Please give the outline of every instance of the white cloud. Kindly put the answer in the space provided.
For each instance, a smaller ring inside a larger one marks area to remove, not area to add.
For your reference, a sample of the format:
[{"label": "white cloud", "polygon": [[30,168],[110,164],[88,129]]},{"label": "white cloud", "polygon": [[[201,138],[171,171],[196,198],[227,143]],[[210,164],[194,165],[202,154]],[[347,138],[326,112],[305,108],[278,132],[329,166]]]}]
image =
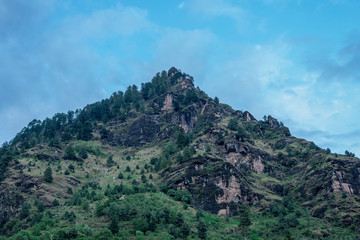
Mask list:
[{"label": "white cloud", "polygon": [[158,69],[161,68],[175,66],[192,75],[197,76],[206,72],[213,45],[216,40],[216,38],[211,32],[202,30],[195,30],[185,31],[177,29],[167,29],[163,35],[156,42],[154,49],[155,56],[152,62],[156,63]]},{"label": "white cloud", "polygon": [[190,11],[198,16],[205,18],[205,19],[219,17],[225,17],[229,18],[235,22],[237,27],[237,30],[242,32],[249,27],[249,22],[254,21],[255,17],[251,15],[246,11],[237,5],[238,6],[232,5],[229,1],[225,0],[213,0],[209,1],[205,0],[186,0],[186,6]]},{"label": "white cloud", "polygon": [[[22,1],[0,1],[1,11],[7,14],[0,16],[1,32],[7,33],[0,36],[2,58],[0,60],[0,77],[5,80],[0,82],[0,123],[1,141],[10,140],[23,127],[34,118],[41,119],[51,116],[57,112],[65,112],[70,109],[75,109],[108,96],[110,90],[105,86],[114,85],[118,86],[119,78],[113,77],[119,73],[120,61],[112,61],[111,56],[121,57],[121,51],[104,53],[108,43],[114,45],[111,41],[114,36],[126,41],[138,33],[149,34],[156,29],[147,18],[147,12],[137,8],[118,5],[113,8],[96,10],[88,15],[71,15],[53,22],[53,27],[48,28],[46,22],[52,11],[44,1],[37,1],[32,4],[26,4]],[[21,28],[15,31],[11,29],[13,22],[19,23]],[[129,48],[133,45],[130,40],[125,49]],[[8,31],[2,27],[9,27]],[[17,14],[18,10],[22,14]]]}]

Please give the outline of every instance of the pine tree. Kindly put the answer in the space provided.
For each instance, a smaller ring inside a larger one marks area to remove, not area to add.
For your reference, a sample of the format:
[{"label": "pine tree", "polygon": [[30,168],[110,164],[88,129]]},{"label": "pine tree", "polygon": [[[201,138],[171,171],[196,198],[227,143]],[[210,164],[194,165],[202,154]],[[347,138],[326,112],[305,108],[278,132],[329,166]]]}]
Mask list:
[{"label": "pine tree", "polygon": [[117,233],[119,230],[119,221],[116,216],[113,216],[111,219],[111,221],[109,227],[109,228],[113,234]]},{"label": "pine tree", "polygon": [[44,181],[50,183],[52,183],[53,182],[52,171],[50,167],[49,167],[45,170],[44,175]]},{"label": "pine tree", "polygon": [[198,233],[198,237],[202,239],[206,239],[207,226],[205,222],[203,221],[205,220],[200,219],[197,226]]},{"label": "pine tree", "polygon": [[70,145],[68,145],[65,149],[64,159],[72,160],[76,160],[76,156],[74,148]]},{"label": "pine tree", "polygon": [[243,205],[239,206],[239,226],[238,224],[241,233],[242,233],[245,239],[246,240],[250,225],[252,224],[250,217],[249,209],[247,206]]}]

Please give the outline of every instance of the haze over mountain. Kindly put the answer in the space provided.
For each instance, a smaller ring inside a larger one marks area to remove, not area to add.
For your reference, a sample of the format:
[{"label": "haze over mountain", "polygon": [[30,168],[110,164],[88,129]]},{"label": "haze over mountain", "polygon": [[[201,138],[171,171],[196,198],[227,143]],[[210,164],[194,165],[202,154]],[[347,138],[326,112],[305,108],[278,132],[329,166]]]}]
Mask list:
[{"label": "haze over mountain", "polygon": [[126,89],[129,84],[139,84],[161,69],[168,69],[173,65],[190,73],[197,79],[197,84],[212,97],[216,96],[236,109],[249,110],[258,120],[268,114],[282,120],[292,131],[293,135],[313,141],[320,146],[342,154],[346,150],[360,154],[358,121],[359,85],[359,21],[359,1],[346,0],[302,1],[266,0],[247,1],[221,0],[208,1],[200,0],[191,1],[181,0],[154,2],[138,0],[108,1],[10,0],[0,0],[0,142],[9,141],[33,118],[42,120],[56,113],[78,108],[107,97],[113,92]]}]

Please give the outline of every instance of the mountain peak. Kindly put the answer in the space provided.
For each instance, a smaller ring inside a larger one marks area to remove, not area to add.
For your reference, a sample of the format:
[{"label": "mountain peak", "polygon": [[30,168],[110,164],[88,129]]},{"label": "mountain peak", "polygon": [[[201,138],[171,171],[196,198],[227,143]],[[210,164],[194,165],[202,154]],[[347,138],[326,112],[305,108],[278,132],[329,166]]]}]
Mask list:
[{"label": "mountain peak", "polygon": [[[251,228],[259,228],[259,239],[281,239],[285,228],[299,236],[318,236],[319,228],[324,236],[332,229],[341,229],[341,234],[352,234],[352,230],[360,232],[359,221],[360,172],[359,159],[349,156],[338,155],[321,149],[311,142],[291,136],[289,129],[270,115],[258,121],[247,111],[235,111],[229,106],[209,97],[198,88],[194,88],[193,77],[173,67],[156,74],[150,82],[142,84],[140,91],[135,85],[129,86],[125,92],[116,92],[110,98],[88,105],[82,110],[59,113],[42,121],[33,121],[16,136],[11,143],[0,149],[0,177],[3,181],[0,188],[0,232],[9,236],[16,234],[15,226],[21,224],[37,234],[41,234],[36,221],[42,221],[42,211],[46,210],[42,224],[50,221],[46,216],[52,216],[62,225],[71,225],[74,221],[81,226],[87,224],[99,232],[105,225],[92,223],[100,219],[115,232],[119,230],[119,219],[122,226],[131,226],[126,235],[133,237],[141,231],[160,240],[169,233],[179,232],[181,221],[188,223],[198,221],[193,213],[196,208],[206,210],[207,219],[218,219],[213,223],[223,221],[224,233],[232,233],[237,226],[231,223],[236,220],[226,222],[219,215],[235,216],[240,214],[245,205],[250,208],[256,222]],[[155,209],[153,205],[144,206],[143,201],[155,201],[156,205],[163,206],[159,199],[164,199],[166,206],[178,206],[172,209]],[[169,220],[156,220],[153,216],[163,217],[168,211],[178,219],[170,224]],[[219,228],[210,227],[214,239],[222,239],[222,235],[217,233]],[[175,208],[188,216],[182,218],[181,214],[174,215]],[[45,172],[53,177],[53,183],[43,176]],[[159,229],[165,229],[166,234],[157,236]],[[304,225],[310,219],[316,226]],[[40,209],[35,214],[30,209]],[[341,239],[336,233],[334,239]],[[271,226],[275,231],[268,231]]]},{"label": "mountain peak", "polygon": [[180,72],[177,68],[173,67],[171,67],[168,71],[168,76],[171,77],[177,73]]}]

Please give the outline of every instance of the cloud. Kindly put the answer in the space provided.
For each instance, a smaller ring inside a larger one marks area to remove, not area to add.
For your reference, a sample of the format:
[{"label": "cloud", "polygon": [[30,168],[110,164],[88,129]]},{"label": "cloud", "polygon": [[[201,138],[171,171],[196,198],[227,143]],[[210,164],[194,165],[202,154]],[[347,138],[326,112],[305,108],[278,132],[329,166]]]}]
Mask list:
[{"label": "cloud", "polygon": [[8,37],[13,36],[20,33],[22,34],[26,33],[29,34],[35,30],[39,27],[39,23],[45,20],[53,10],[55,4],[54,0],[45,1],[39,0],[28,1],[16,0],[9,1],[5,0],[0,0],[0,35],[1,41]]},{"label": "cloud", "polygon": [[174,66],[194,75],[197,76],[206,72],[211,54],[211,51],[216,41],[216,36],[211,32],[204,30],[194,30],[186,31],[170,28],[165,30],[163,35],[156,41],[154,48],[154,58],[152,62],[156,63],[157,70],[165,67],[167,68]]},{"label": "cloud", "polygon": [[198,18],[199,16],[205,19],[210,19],[214,18],[225,17],[230,19],[234,21],[236,25],[238,31],[244,31],[249,25],[250,20],[252,21],[256,18],[251,15],[246,11],[240,7],[233,4],[226,0],[214,0],[210,1],[202,0],[197,0],[189,1],[189,0],[185,2],[185,5],[194,15],[195,13]]},{"label": "cloud", "polygon": [[320,80],[327,82],[331,81],[342,82],[347,81],[351,81],[360,82],[360,30],[355,30],[349,34],[347,42],[339,51],[334,54],[330,52],[317,52],[309,56],[307,68],[310,70],[319,72],[320,76]]},{"label": "cloud", "polygon": [[[65,112],[70,109],[80,108],[91,102],[107,97],[114,89],[105,86],[117,86],[122,85],[119,72],[121,61],[113,58],[121,58],[122,50],[126,51],[134,45],[131,41],[136,34],[153,31],[151,23],[147,18],[147,12],[141,9],[117,5],[111,8],[96,10],[89,14],[72,15],[60,18],[52,18],[52,8],[61,7],[52,1],[31,1],[31,4],[26,1],[0,1],[0,32],[1,53],[0,64],[0,75],[3,80],[0,83],[0,119],[2,123],[0,127],[1,137],[0,141],[10,140],[21,128],[34,118],[41,119],[51,116],[57,112]],[[104,51],[108,46],[118,47],[118,52]],[[128,41],[123,47],[121,41]],[[19,27],[12,30],[15,25]],[[133,52],[127,52],[123,54],[130,54]],[[48,26],[51,21],[52,27]]]},{"label": "cloud", "polygon": [[[80,36],[83,38],[102,38],[114,35],[128,36],[138,32],[150,29],[155,26],[147,19],[147,11],[134,7],[124,7],[118,3],[115,8],[102,9],[94,12],[90,15],[77,15],[66,20],[68,22],[67,27],[71,36]],[[69,25],[71,26],[69,29]]]}]

